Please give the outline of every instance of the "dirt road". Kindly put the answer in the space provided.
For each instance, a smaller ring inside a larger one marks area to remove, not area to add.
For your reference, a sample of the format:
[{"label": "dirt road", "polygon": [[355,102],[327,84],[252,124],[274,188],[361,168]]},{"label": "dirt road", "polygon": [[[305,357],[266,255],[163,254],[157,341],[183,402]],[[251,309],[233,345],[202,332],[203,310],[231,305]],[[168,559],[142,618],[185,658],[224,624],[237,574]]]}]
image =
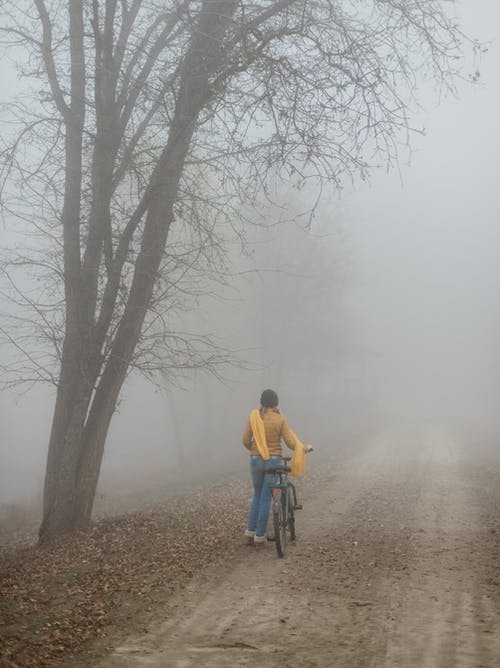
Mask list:
[{"label": "dirt road", "polygon": [[243,546],[222,568],[212,569],[194,578],[187,588],[172,597],[149,632],[127,640],[99,665],[106,667],[150,666],[171,668],[257,666],[261,668],[357,668],[492,668],[500,665],[500,568],[499,537],[500,466],[493,455],[478,455],[444,433],[429,431],[410,439],[402,433],[393,433],[372,441],[354,454],[347,452],[332,459],[311,461],[309,478],[299,483],[305,507],[297,516],[298,540],[280,560],[271,542],[262,553]]}]

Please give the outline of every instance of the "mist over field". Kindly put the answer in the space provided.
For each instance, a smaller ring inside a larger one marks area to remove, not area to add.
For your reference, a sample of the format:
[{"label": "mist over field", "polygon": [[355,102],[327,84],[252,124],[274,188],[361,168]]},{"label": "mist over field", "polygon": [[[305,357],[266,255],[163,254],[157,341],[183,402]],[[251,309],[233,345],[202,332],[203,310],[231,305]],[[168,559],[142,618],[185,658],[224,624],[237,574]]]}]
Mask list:
[{"label": "mist over field", "polygon": [[[498,110],[500,102],[498,30],[500,11],[494,1],[469,2],[460,3],[465,29],[482,40],[493,40],[479,67],[481,75],[477,85],[461,82],[458,100],[448,95],[439,104],[433,90],[425,90],[414,125],[425,128],[425,136],[413,136],[411,157],[403,151],[399,170],[376,169],[369,183],[347,184],[341,194],[325,192],[306,231],[304,214],[316,193],[307,188],[283,192],[284,211],[273,210],[269,220],[297,216],[296,222],[250,230],[247,256],[241,256],[235,243],[228,285],[199,298],[194,312],[182,316],[191,329],[214,333],[219,344],[234,352],[242,364],[222,369],[220,379],[192,372],[165,390],[132,373],[124,389],[105,450],[99,493],[122,486],[149,485],[169,490],[187,480],[247,470],[247,458],[240,438],[249,410],[257,405],[261,390],[269,386],[279,393],[281,409],[298,435],[321,451],[334,450],[367,429],[428,425],[485,439],[499,438],[500,426],[498,403],[500,396],[500,215]],[[42,386],[23,394],[5,390],[0,396],[0,504],[41,498],[54,396],[54,391]],[[6,62],[2,76],[14,86],[16,78]],[[0,237],[10,238],[9,227],[0,230]]]}]

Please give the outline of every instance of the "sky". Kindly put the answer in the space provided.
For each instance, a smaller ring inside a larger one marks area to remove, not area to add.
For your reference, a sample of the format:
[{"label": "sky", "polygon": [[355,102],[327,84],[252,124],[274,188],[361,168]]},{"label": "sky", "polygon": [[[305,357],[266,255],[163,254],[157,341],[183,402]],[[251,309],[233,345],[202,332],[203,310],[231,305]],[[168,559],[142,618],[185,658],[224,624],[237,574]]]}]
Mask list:
[{"label": "sky", "polygon": [[401,166],[401,173],[375,174],[369,185],[348,193],[344,203],[356,241],[355,260],[360,275],[351,300],[357,314],[360,336],[378,354],[372,361],[381,395],[393,410],[412,415],[421,410],[432,414],[432,404],[442,410],[467,411],[481,419],[494,415],[500,392],[499,340],[500,330],[500,191],[499,187],[500,137],[498,130],[498,113],[500,98],[500,52],[497,38],[500,30],[500,10],[496,2],[461,2],[466,31],[484,41],[494,40],[480,66],[481,78],[478,86],[461,85],[457,99],[449,98],[433,109],[432,98],[428,96],[428,113],[421,115],[427,136],[416,139],[410,166]]},{"label": "sky", "polygon": [[[500,388],[500,214],[498,109],[500,105],[500,8],[495,0],[465,0],[458,5],[465,32],[491,44],[480,66],[481,76],[478,85],[461,84],[458,98],[448,97],[439,103],[424,89],[421,98],[426,109],[418,117],[426,129],[425,137],[414,137],[411,165],[401,164],[399,172],[375,171],[368,183],[345,188],[340,200],[333,199],[334,215],[339,215],[343,233],[339,245],[349,264],[349,280],[343,288],[343,302],[351,313],[353,342],[360,348],[373,397],[389,419],[454,419],[459,415],[484,426],[495,425]],[[146,462],[161,472],[175,464],[175,455],[165,446],[166,434],[172,430],[177,410],[184,415],[204,397],[202,390],[184,390],[176,409],[171,396],[139,380],[126,389],[111,428],[102,476],[123,475]],[[26,395],[0,394],[0,503],[40,494],[54,395],[39,387]],[[241,422],[253,397],[261,393],[254,376],[236,386],[221,386],[217,389],[220,407],[237,399],[244,404],[239,415],[236,403],[234,420],[223,433],[228,447],[239,447]],[[2,74],[3,100],[16,81],[4,64]],[[328,202],[320,209],[328,216]]]}]

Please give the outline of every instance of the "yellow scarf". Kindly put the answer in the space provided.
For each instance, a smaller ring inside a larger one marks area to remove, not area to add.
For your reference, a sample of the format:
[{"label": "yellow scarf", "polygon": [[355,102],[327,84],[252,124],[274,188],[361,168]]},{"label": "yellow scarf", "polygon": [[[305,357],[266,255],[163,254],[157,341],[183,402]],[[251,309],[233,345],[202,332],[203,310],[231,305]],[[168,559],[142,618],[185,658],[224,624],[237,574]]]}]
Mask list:
[{"label": "yellow scarf", "polygon": [[292,458],[290,464],[292,470],[291,471],[290,475],[295,477],[301,475],[305,472],[306,468],[306,448],[302,442],[298,438],[294,432],[292,431],[295,441],[295,447],[293,451]]},{"label": "yellow scarf", "polygon": [[250,414],[250,423],[253,435],[259,454],[266,461],[270,459],[265,433],[264,424],[260,411],[257,409],[253,409]]},{"label": "yellow scarf", "polygon": [[[250,412],[250,424],[258,452],[265,461],[269,460],[269,452],[266,440],[264,424],[260,411],[255,409]],[[304,474],[306,467],[306,448],[293,431],[292,432],[295,442],[295,446],[290,464],[292,470],[290,475],[295,477]]]}]

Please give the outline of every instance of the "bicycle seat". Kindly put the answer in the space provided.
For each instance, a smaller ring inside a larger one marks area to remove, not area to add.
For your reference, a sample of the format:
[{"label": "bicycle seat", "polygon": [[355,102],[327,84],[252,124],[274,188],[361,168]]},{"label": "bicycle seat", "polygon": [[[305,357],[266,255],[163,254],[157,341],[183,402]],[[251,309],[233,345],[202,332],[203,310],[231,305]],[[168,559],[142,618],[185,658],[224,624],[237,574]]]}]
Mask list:
[{"label": "bicycle seat", "polygon": [[274,467],[267,469],[266,468],[266,473],[272,474],[283,473],[287,473],[291,472],[292,469],[288,466],[276,466],[278,467]]}]

